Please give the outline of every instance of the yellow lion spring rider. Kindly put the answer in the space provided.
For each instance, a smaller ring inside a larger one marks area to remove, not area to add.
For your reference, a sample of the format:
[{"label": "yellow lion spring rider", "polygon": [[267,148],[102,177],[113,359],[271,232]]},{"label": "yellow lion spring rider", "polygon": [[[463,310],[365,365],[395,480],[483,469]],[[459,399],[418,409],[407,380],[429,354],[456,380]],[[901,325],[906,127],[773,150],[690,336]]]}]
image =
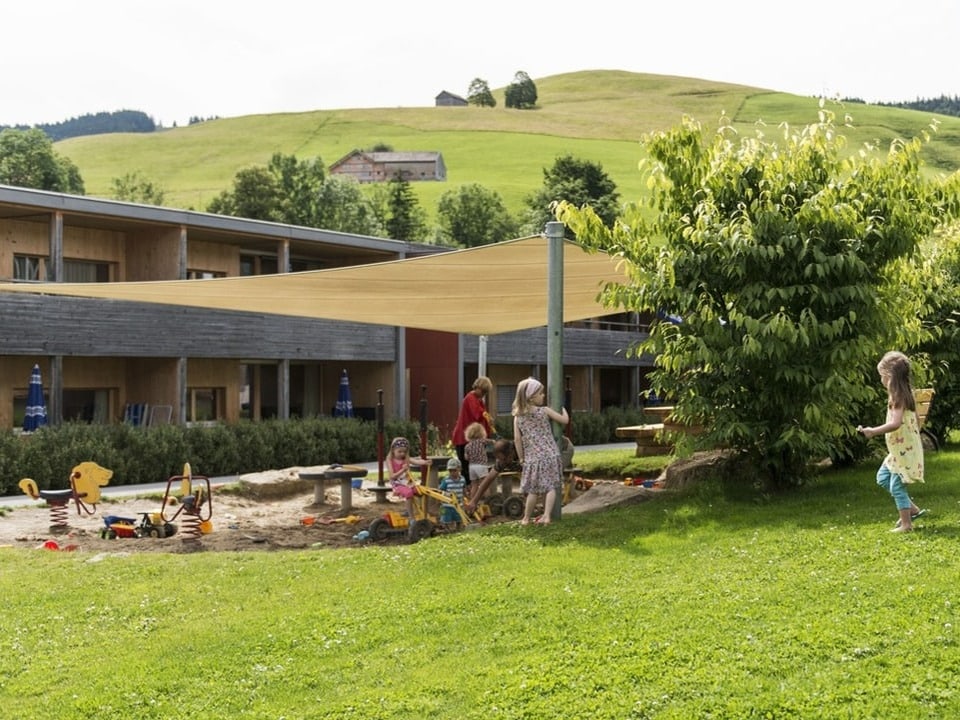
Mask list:
[{"label": "yellow lion spring rider", "polygon": [[58,490],[40,490],[36,482],[31,478],[24,478],[19,483],[20,490],[33,499],[46,501],[50,510],[51,524],[49,529],[51,533],[65,533],[69,529],[67,504],[73,499],[79,516],[83,511],[88,515],[94,514],[101,495],[100,488],[108,484],[114,472],[91,461],[85,461],[74,467],[69,478],[70,488]]}]

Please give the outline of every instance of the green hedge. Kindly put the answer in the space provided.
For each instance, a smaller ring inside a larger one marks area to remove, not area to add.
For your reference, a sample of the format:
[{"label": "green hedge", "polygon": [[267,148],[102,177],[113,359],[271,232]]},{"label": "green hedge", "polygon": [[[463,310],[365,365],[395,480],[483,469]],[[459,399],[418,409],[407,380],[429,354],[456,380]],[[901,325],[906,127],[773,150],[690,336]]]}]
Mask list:
[{"label": "green hedge", "polygon": [[[623,441],[615,435],[616,427],[641,424],[647,422],[655,422],[655,419],[644,415],[642,409],[627,409],[616,407],[607,407],[600,413],[574,412],[571,418],[571,440],[575,446],[603,444]],[[500,437],[513,438],[513,418],[508,415],[496,417],[495,428]]]},{"label": "green hedge", "polygon": [[[22,436],[9,432],[0,434],[0,495],[16,495],[20,478],[33,478],[41,490],[67,488],[70,471],[80,462],[91,460],[114,471],[111,486],[162,482],[181,473],[185,462],[189,462],[194,473],[213,477],[234,475],[266,469],[341,463],[369,462],[377,456],[376,424],[355,419],[311,418],[191,427],[171,425],[140,429],[125,424],[104,426],[70,422]],[[574,445],[586,445],[615,441],[616,426],[643,422],[642,411],[610,408],[599,414],[575,413],[572,422]],[[397,435],[409,438],[412,454],[420,454],[420,425],[414,420],[390,420],[384,424],[385,446]],[[432,425],[426,433],[429,453],[446,452],[438,444],[439,433]],[[497,430],[503,437],[512,437],[512,420],[509,416],[497,419]]]}]

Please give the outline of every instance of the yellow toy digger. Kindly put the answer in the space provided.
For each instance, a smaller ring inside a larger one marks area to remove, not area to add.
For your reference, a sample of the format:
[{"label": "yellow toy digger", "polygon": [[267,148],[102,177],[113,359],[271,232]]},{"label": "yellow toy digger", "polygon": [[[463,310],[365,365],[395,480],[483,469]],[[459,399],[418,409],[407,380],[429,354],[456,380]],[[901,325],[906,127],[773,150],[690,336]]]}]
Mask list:
[{"label": "yellow toy digger", "polygon": [[404,513],[389,511],[372,521],[368,530],[371,540],[382,541],[393,535],[406,535],[411,543],[434,535],[441,526],[436,516],[429,513],[427,500],[432,499],[454,508],[463,526],[482,523],[490,514],[488,506],[481,504],[471,516],[467,513],[458,497],[424,485],[416,485],[417,494],[412,499],[414,517],[412,523]]}]

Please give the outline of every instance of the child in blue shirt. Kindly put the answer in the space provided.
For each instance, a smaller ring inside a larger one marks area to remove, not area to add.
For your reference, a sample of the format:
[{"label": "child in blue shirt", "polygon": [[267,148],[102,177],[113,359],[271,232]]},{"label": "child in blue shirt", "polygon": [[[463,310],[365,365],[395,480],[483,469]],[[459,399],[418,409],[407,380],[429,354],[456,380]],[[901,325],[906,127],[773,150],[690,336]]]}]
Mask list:
[{"label": "child in blue shirt", "polygon": [[[458,458],[450,458],[447,463],[448,475],[441,480],[439,484],[440,491],[456,497],[462,508],[464,496],[465,480],[461,473],[461,463]],[[455,506],[450,503],[442,503],[440,522],[448,530],[460,529],[462,525],[462,519]]]}]

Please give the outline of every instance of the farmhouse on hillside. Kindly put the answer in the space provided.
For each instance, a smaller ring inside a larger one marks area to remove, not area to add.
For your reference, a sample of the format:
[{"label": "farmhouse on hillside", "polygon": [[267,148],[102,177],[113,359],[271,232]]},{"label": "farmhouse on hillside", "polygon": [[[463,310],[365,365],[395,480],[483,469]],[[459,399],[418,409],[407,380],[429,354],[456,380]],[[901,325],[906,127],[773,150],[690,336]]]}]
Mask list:
[{"label": "farmhouse on hillside", "polygon": [[392,180],[399,174],[405,181],[446,181],[446,171],[441,152],[368,152],[360,150],[354,150],[330,166],[329,170],[331,174],[351,177],[360,182],[383,182]]},{"label": "farmhouse on hillside", "polygon": [[463,107],[468,106],[468,101],[465,99],[455,94],[444,90],[437,95],[435,99],[435,105],[438,107],[444,106]]}]

